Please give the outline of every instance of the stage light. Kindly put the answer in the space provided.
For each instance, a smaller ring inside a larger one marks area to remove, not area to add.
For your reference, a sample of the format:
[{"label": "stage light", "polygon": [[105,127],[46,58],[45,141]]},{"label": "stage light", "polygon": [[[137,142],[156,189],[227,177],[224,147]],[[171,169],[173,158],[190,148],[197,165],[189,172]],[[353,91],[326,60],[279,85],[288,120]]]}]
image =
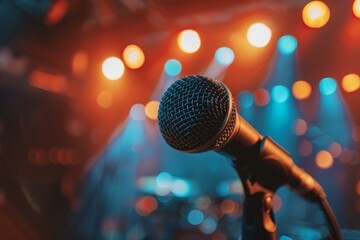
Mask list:
[{"label": "stage light", "polygon": [[234,53],[230,48],[226,47],[222,47],[218,49],[217,49],[215,53],[215,58],[217,62],[221,65],[226,66],[230,65],[234,60]]},{"label": "stage light", "polygon": [[342,86],[344,90],[345,91],[351,93],[349,92],[353,92],[359,89],[360,87],[360,79],[359,75],[355,74],[349,74],[345,76],[344,76],[342,80]]},{"label": "stage light", "polygon": [[270,41],[272,33],[269,27],[262,23],[255,23],[250,26],[247,32],[247,38],[250,44],[256,47],[261,48],[267,46]]},{"label": "stage light", "polygon": [[220,208],[222,212],[222,213],[227,214],[231,214],[235,211],[236,207],[235,202],[233,200],[229,199],[226,199],[221,203]]},{"label": "stage light", "polygon": [[144,106],[145,105],[137,103],[139,104],[134,104],[130,110],[130,117],[135,120],[138,121],[144,120],[145,118],[145,111]]},{"label": "stage light", "polygon": [[315,157],[315,161],[318,167],[322,169],[327,169],[333,166],[334,161],[332,156],[328,151],[322,150],[318,152]]},{"label": "stage light", "polygon": [[310,153],[311,155],[313,149],[312,145],[310,141],[303,139],[305,140],[301,140],[300,145],[299,143],[298,151],[301,156],[304,157],[310,156]]},{"label": "stage light", "polygon": [[172,175],[167,172],[162,172],[157,176],[156,180],[159,187],[164,188],[170,188],[172,184],[173,180],[173,179]]},{"label": "stage light", "polygon": [[279,52],[284,55],[289,55],[295,52],[296,49],[298,45],[296,38],[290,35],[287,35],[283,36],[279,39],[277,44]]},{"label": "stage light", "polygon": [[120,78],[124,73],[125,69],[124,64],[119,58],[115,57],[109,57],[103,62],[102,67],[102,71],[105,77],[109,79],[110,80],[116,80]]},{"label": "stage light", "polygon": [[360,0],[355,0],[353,4],[353,12],[356,17],[360,18]]},{"label": "stage light", "polygon": [[145,113],[147,117],[153,120],[156,120],[158,116],[158,114],[159,102],[155,100],[153,101],[151,101],[147,103],[145,109]]},{"label": "stage light", "polygon": [[254,103],[254,98],[251,92],[249,91],[243,91],[239,94],[238,98],[239,98],[240,107],[243,108],[247,108],[251,107]]},{"label": "stage light", "polygon": [[182,68],[181,64],[178,60],[174,59],[170,59],[172,60],[168,60],[165,64],[165,71],[167,75],[172,76],[176,76],[181,72]]},{"label": "stage light", "polygon": [[184,197],[189,195],[190,191],[191,190],[189,185],[185,180],[177,179],[178,180],[174,180],[172,185],[171,187],[171,191],[175,196],[180,197]]},{"label": "stage light", "polygon": [[305,134],[307,130],[307,124],[305,120],[301,119],[297,119],[294,126],[294,133],[299,136]]},{"label": "stage light", "polygon": [[337,85],[336,81],[332,78],[325,78],[320,81],[319,86],[320,93],[324,95],[330,95],[334,93],[337,89]]},{"label": "stage light", "polygon": [[216,230],[217,226],[217,222],[213,217],[209,216],[210,217],[205,218],[201,224],[200,226],[200,230],[204,233],[208,235],[213,233]]},{"label": "stage light", "polygon": [[330,10],[326,4],[324,2],[320,1],[310,1],[303,9],[302,14],[303,20],[306,25],[311,28],[320,28],[324,26],[328,21],[330,17]]},{"label": "stage light", "polygon": [[204,214],[199,210],[195,209],[190,211],[187,218],[189,223],[193,225],[197,225],[201,224],[204,219]]},{"label": "stage light", "polygon": [[110,108],[112,104],[112,93],[108,91],[101,91],[97,96],[96,101],[99,106],[103,108]]},{"label": "stage light", "polygon": [[125,63],[129,68],[133,69],[137,69],[141,67],[144,63],[145,59],[144,53],[140,47],[136,45],[132,44],[131,44],[124,49],[123,54],[123,58]]},{"label": "stage light", "polygon": [[151,196],[144,196],[137,200],[135,207],[136,212],[140,215],[143,216],[145,216],[157,209],[158,205],[158,203],[155,197]]},{"label": "stage light", "polygon": [[289,97],[289,91],[285,86],[281,85],[278,85],[274,87],[273,88],[271,91],[271,96],[274,101],[278,103],[281,103],[286,101]]},{"label": "stage light", "polygon": [[254,101],[257,106],[264,106],[268,103],[270,99],[269,92],[265,89],[256,89],[253,93],[254,97]]},{"label": "stage light", "polygon": [[183,31],[179,34],[177,39],[178,45],[182,51],[186,52],[187,53],[192,53],[196,52],[200,48],[201,42],[199,34],[196,31],[187,29]]},{"label": "stage light", "polygon": [[292,92],[295,98],[299,100],[301,100],[305,99],[309,97],[312,91],[311,85],[307,82],[302,80],[299,80],[294,83],[292,87]]},{"label": "stage light", "polygon": [[329,146],[328,150],[334,158],[338,157],[340,156],[342,152],[342,148],[340,144],[336,142],[332,142]]}]

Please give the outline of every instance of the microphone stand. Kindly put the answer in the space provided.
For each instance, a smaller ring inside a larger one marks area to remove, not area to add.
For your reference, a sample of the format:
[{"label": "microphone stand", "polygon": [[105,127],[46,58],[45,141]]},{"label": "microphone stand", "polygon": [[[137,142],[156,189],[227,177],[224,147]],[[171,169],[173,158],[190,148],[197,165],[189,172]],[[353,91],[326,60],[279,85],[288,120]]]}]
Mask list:
[{"label": "microphone stand", "polygon": [[265,188],[258,183],[252,180],[249,172],[245,169],[238,172],[242,181],[245,195],[245,201],[243,205],[244,211],[243,217],[242,232],[242,240],[277,240],[276,229],[277,228],[273,208],[273,201],[274,191]]}]

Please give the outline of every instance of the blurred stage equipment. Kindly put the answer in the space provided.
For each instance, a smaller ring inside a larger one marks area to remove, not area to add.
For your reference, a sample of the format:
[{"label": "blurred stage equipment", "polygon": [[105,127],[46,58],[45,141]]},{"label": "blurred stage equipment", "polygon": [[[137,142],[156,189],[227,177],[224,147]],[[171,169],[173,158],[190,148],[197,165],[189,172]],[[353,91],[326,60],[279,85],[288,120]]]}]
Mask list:
[{"label": "blurred stage equipment", "polygon": [[261,135],[237,113],[235,103],[229,90],[222,82],[198,75],[185,77],[175,82],[165,93],[160,104],[158,117],[160,130],[167,143],[176,149],[181,151],[194,153],[215,150],[231,158],[244,186],[245,196],[243,230],[243,239],[276,239],[276,225],[273,210],[273,202],[274,192],[281,186],[286,185],[300,194],[304,198],[319,204],[323,211],[328,222],[331,235],[334,239],[342,239],[339,227],[334,214],[326,199],[326,196],[321,186],[307,173],[295,165],[290,155],[272,139]]}]

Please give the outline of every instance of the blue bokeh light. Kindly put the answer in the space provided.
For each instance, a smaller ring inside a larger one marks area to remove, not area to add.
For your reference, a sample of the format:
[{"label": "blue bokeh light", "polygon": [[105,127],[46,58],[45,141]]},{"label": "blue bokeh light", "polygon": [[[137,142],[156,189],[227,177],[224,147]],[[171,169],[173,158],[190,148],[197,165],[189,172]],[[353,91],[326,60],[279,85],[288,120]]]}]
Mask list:
[{"label": "blue bokeh light", "polygon": [[284,55],[289,55],[293,53],[296,49],[298,45],[296,38],[290,35],[287,35],[283,36],[279,39],[277,44],[279,52]]},{"label": "blue bokeh light", "polygon": [[176,76],[181,72],[182,68],[181,64],[178,60],[174,59],[169,59],[165,64],[165,65],[164,69],[167,75],[172,76]]},{"label": "blue bokeh light", "polygon": [[197,225],[201,224],[204,219],[204,215],[200,210],[194,209],[195,210],[191,210],[188,215],[187,218],[190,224],[195,225]]},{"label": "blue bokeh light", "polygon": [[217,62],[221,65],[226,66],[230,65],[234,60],[235,55],[234,54],[234,53],[230,48],[226,47],[222,47],[218,49],[217,50],[215,53],[215,58]]},{"label": "blue bokeh light", "polygon": [[191,190],[189,185],[186,181],[178,179],[174,181],[173,182],[171,186],[171,190],[174,195],[180,197],[185,197],[189,195]]},{"label": "blue bokeh light", "polygon": [[327,78],[322,79],[319,84],[319,90],[321,94],[326,95],[330,95],[334,93],[337,89],[337,84],[335,80],[335,79],[327,77]]},{"label": "blue bokeh light", "polygon": [[173,180],[173,179],[172,175],[167,172],[162,172],[157,176],[156,180],[159,187],[166,188],[170,188],[172,184]]},{"label": "blue bokeh light", "polygon": [[238,95],[240,106],[243,108],[247,108],[251,107],[254,103],[254,98],[253,94],[249,91],[243,91]]},{"label": "blue bokeh light", "polygon": [[289,92],[288,88],[282,85],[276,85],[271,91],[271,96],[274,101],[280,103],[285,102],[289,97]]}]

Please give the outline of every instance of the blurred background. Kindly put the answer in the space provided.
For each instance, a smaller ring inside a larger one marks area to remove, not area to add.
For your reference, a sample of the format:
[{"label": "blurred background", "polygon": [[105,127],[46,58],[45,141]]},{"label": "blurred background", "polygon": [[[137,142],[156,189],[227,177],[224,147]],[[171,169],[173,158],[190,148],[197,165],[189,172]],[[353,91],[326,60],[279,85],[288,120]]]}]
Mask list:
[{"label": "blurred background", "polygon": [[[241,239],[242,207],[244,196],[242,185],[229,159],[215,153],[187,154],[171,149],[161,137],[157,124],[157,111],[161,97],[167,87],[182,76],[201,74],[223,81],[231,90],[238,104],[238,112],[264,135],[270,135],[292,154],[295,162],[315,177],[323,186],[346,239],[360,239],[360,158],[359,153],[360,131],[360,1],[256,0],[221,0],[0,0],[0,239],[103,239],[107,240],[176,239]],[[274,202],[279,239],[322,239],[328,233],[321,209],[282,187],[276,194]]]}]

